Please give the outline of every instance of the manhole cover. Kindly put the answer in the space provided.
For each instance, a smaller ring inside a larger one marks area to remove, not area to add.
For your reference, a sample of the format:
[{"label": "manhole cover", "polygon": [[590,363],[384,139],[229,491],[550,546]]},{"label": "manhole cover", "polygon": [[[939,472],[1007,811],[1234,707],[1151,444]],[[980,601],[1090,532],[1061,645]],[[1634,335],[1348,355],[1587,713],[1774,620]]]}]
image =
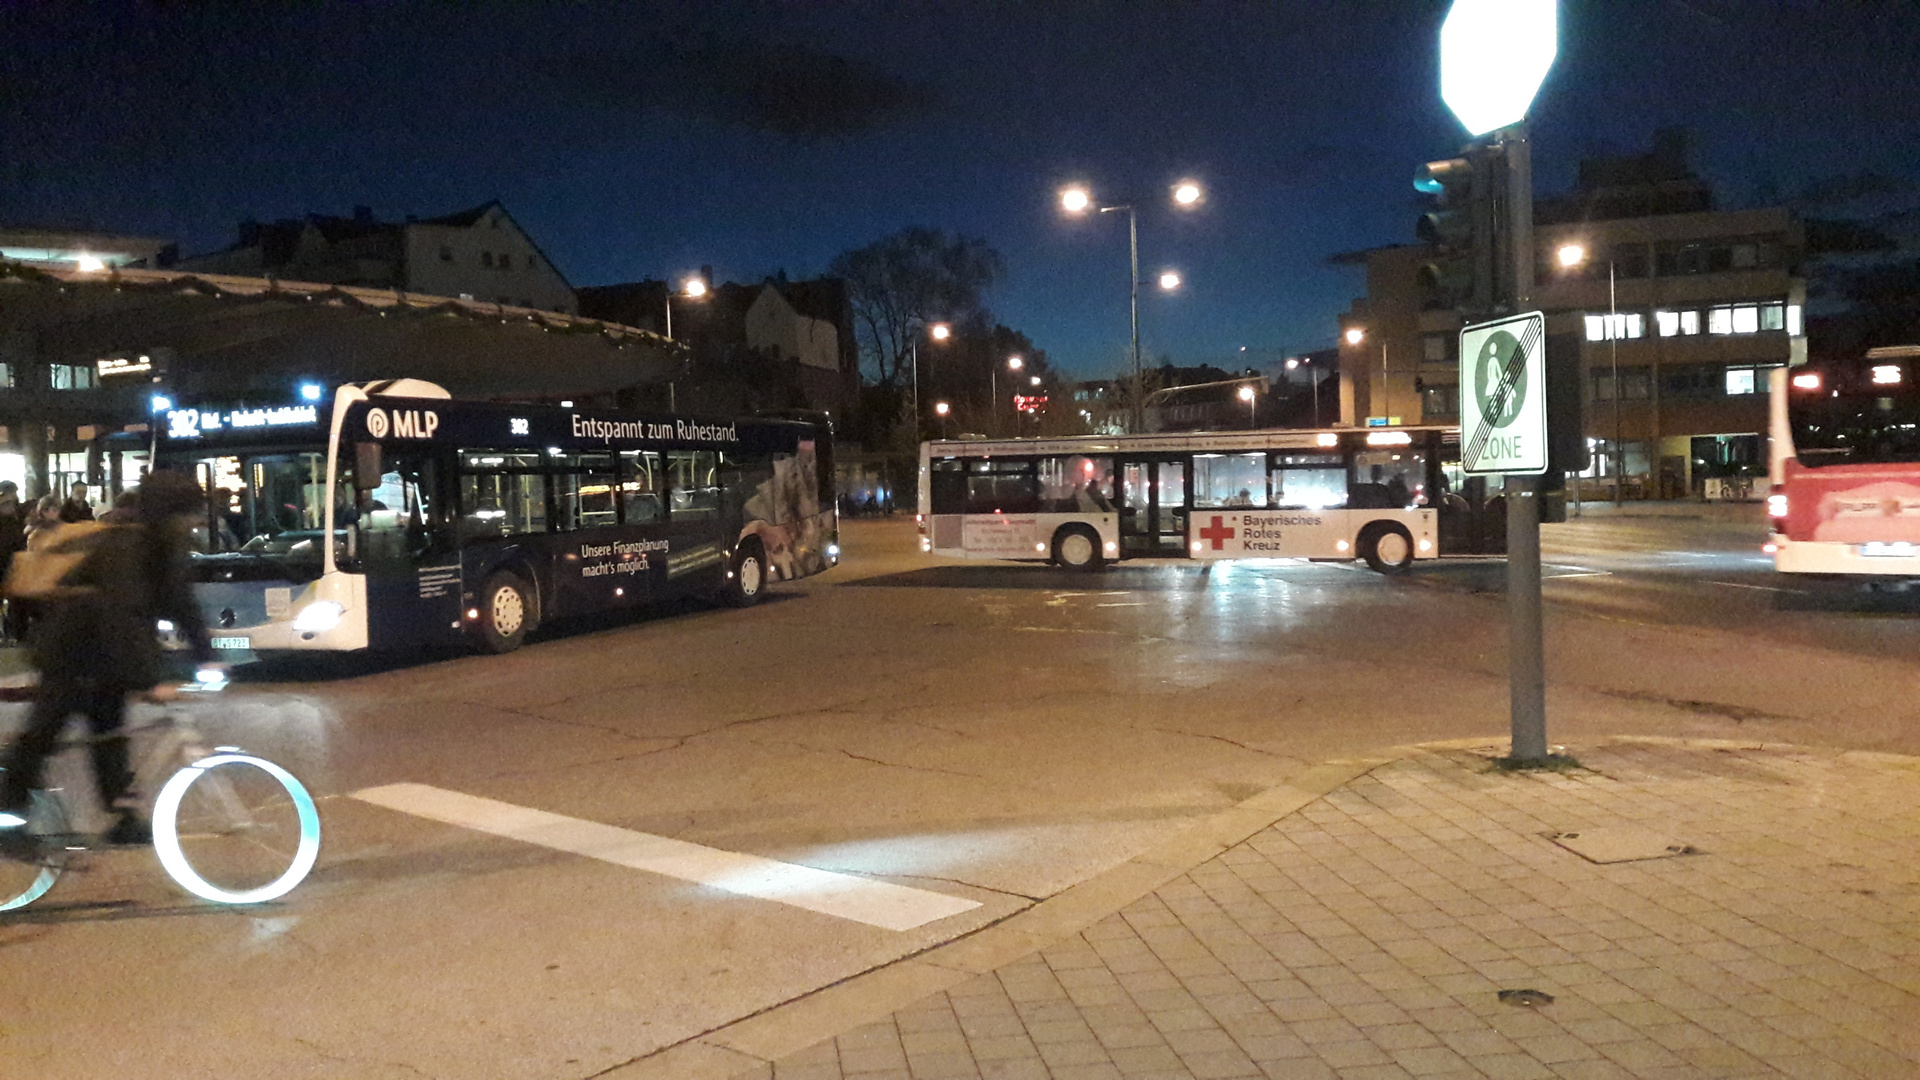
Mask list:
[{"label": "manhole cover", "polygon": [[1555,1000],[1554,996],[1546,992],[1533,989],[1504,989],[1497,992],[1498,1001],[1520,1007],[1538,1007],[1552,1004]]},{"label": "manhole cover", "polygon": [[1652,830],[1627,827],[1609,827],[1547,834],[1547,838],[1558,845],[1595,863],[1603,864],[1662,858],[1697,853],[1697,849],[1666,834]]}]

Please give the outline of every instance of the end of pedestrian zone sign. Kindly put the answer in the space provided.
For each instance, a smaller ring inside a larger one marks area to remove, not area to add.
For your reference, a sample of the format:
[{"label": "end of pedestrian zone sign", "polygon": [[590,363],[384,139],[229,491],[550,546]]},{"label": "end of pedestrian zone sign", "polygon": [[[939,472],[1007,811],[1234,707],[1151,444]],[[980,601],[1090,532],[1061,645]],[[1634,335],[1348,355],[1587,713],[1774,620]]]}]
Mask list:
[{"label": "end of pedestrian zone sign", "polygon": [[1545,349],[1545,316],[1537,311],[1463,327],[1460,340],[1461,436],[1462,469],[1468,475],[1540,475],[1548,469]]}]

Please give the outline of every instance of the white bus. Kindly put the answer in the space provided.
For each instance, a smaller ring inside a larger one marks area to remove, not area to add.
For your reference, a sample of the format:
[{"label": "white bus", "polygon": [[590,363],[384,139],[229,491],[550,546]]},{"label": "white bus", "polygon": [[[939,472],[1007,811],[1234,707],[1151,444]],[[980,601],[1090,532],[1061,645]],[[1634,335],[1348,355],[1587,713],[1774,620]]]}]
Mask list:
[{"label": "white bus", "polygon": [[1039,439],[933,441],[921,445],[917,518],[923,553],[958,557],[1047,560],[1068,568],[1094,570],[1111,561],[1142,557],[1209,559],[1257,558],[1362,559],[1381,573],[1404,573],[1415,561],[1450,554],[1504,554],[1504,498],[1488,498],[1482,480],[1460,481],[1457,428],[1403,427],[1329,431],[1267,430]]}]

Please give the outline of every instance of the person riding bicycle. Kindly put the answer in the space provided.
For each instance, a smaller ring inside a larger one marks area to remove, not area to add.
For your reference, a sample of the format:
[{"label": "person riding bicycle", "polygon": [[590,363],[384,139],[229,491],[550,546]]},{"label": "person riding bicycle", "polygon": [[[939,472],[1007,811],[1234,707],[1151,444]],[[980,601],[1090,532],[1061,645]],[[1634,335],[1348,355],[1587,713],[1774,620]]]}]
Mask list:
[{"label": "person riding bicycle", "polygon": [[125,735],[119,735],[128,695],[152,690],[163,679],[157,621],[171,620],[199,665],[214,660],[206,624],[192,594],[186,533],[190,515],[205,508],[204,494],[190,475],[163,469],[150,474],[140,488],[135,522],[101,529],[84,559],[62,579],[60,593],[50,602],[33,642],[34,658],[42,676],[26,728],[0,758],[0,828],[24,825],[31,791],[41,785],[41,774],[70,715],[84,713],[97,740],[91,743],[93,769],[102,805],[118,815],[107,836],[112,843],[144,843],[151,829],[122,804],[132,783]]}]

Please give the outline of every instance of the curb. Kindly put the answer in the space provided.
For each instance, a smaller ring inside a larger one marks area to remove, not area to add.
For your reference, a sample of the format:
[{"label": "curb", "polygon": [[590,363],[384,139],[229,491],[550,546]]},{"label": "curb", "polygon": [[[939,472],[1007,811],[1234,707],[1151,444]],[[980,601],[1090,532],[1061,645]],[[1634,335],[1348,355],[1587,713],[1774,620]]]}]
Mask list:
[{"label": "curb", "polygon": [[[1031,954],[1082,931],[1317,800],[1385,764],[1452,743],[1394,747],[1383,755],[1337,759],[1308,769],[1292,781],[1270,789],[1195,824],[1122,863],[997,922],[924,951],[847,978],[596,1075],[621,1080],[728,1080],[771,1076],[773,1062],[833,1036],[898,1011],[926,997]],[[1456,740],[1463,748],[1489,745],[1491,739]]]},{"label": "curb", "polygon": [[[1398,745],[1373,756],[1334,759],[1200,822],[1123,863],[995,923],[926,950],[868,970],[595,1075],[620,1080],[771,1080],[774,1062],[831,1037],[902,1010],[924,998],[1039,951],[1080,932],[1316,801],[1382,766],[1423,754],[1497,747],[1506,741],[1504,735]],[[1826,749],[1767,739],[1709,739],[1638,735],[1595,737],[1593,745],[1622,744],[1710,749],[1798,751],[1920,771],[1920,757],[1873,751]]]}]

